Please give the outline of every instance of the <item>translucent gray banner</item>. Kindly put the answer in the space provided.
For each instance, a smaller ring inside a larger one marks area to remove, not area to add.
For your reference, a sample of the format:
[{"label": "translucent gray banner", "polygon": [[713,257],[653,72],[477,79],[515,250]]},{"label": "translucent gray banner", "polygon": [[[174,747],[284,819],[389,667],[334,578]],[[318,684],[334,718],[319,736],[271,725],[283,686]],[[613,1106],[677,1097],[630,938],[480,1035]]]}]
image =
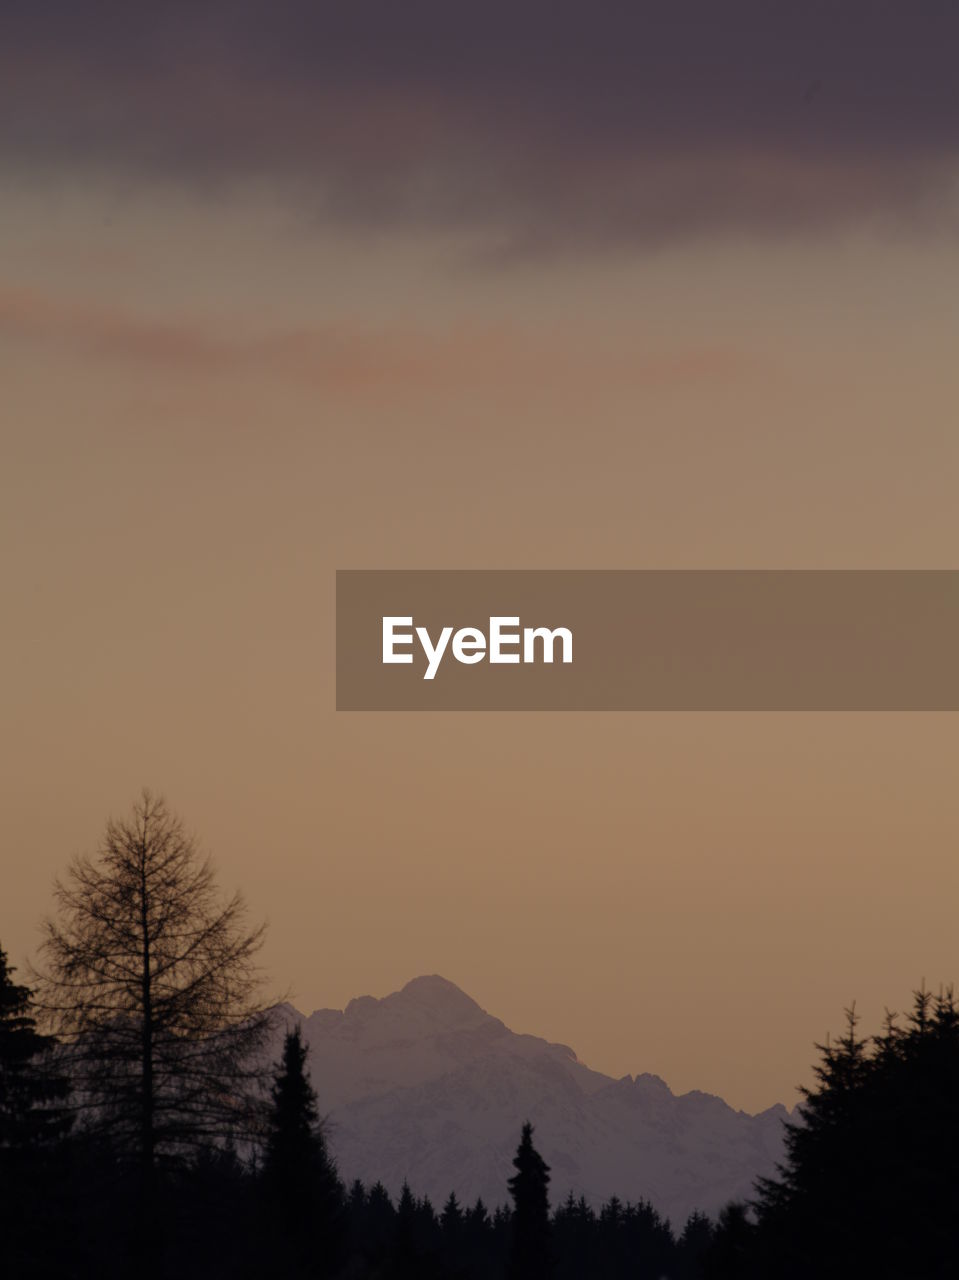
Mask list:
[{"label": "translucent gray banner", "polygon": [[641,710],[919,711],[959,709],[959,570],[622,571],[618,570],[341,570],[336,574],[337,706],[339,710]]}]

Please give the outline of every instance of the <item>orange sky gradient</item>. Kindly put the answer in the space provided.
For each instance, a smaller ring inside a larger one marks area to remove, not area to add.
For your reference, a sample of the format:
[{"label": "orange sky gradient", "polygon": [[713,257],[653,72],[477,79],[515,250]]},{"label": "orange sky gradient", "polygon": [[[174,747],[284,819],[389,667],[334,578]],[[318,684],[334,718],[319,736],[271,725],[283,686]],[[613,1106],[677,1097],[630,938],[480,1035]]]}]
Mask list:
[{"label": "orange sky gradient", "polygon": [[[215,185],[98,162],[35,167],[16,155],[0,175],[0,555],[3,608],[0,761],[0,941],[18,967],[35,955],[53,877],[147,786],[162,792],[214,855],[225,890],[240,886],[269,931],[264,957],[272,988],[308,1012],[438,971],[516,1029],[569,1043],[589,1066],[614,1074],[658,1072],[676,1092],[699,1087],[751,1111],[795,1099],[820,1041],[854,999],[869,1032],[919,984],[959,980],[957,718],[954,714],[337,714],[333,709],[335,568],[955,567],[959,542],[956,326],[959,250],[952,221],[863,212],[829,226],[735,226],[515,255],[477,219],[321,218],[290,187],[254,171]],[[839,206],[873,199],[869,166],[841,192],[842,164],[833,164]]]}]

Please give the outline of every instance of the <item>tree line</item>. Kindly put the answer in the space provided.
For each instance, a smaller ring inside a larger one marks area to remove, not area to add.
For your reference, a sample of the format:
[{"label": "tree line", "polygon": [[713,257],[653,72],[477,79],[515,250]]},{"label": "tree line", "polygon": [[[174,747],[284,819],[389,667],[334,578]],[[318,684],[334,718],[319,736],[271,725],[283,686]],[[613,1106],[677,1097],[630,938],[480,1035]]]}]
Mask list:
[{"label": "tree line", "polygon": [[274,1006],[263,1001],[257,958],[264,931],[249,926],[242,897],[221,897],[210,862],[164,801],[144,791],[127,819],[109,822],[97,857],[78,857],[55,887],[55,904],[29,984],[20,982],[0,949],[0,1275],[31,1277],[263,1277],[324,1280],[760,1280],[850,1275],[921,1280],[955,1275],[959,1261],[959,1016],[951,992],[919,992],[904,1022],[889,1014],[881,1035],[862,1039],[853,1011],[839,1040],[818,1047],[820,1058],[796,1120],[786,1126],[785,1157],[775,1177],[758,1180],[752,1201],[727,1206],[716,1221],[695,1212],[678,1232],[648,1202],[611,1199],[598,1210],[572,1192],[551,1209],[549,1168],[537,1150],[531,1125],[523,1124],[503,1205],[461,1204],[454,1190],[440,1208],[405,1185],[395,1203],[381,1183],[343,1185],[329,1146],[299,1027],[287,1031],[279,1061],[269,1061]]}]

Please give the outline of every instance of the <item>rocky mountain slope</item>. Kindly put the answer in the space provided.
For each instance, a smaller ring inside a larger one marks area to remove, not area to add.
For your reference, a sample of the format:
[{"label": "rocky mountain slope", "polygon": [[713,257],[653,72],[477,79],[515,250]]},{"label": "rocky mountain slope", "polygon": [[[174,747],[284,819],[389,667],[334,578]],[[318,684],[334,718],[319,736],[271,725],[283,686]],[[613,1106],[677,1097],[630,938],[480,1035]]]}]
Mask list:
[{"label": "rocky mountain slope", "polygon": [[694,1207],[714,1214],[728,1199],[749,1194],[754,1177],[771,1171],[781,1153],[785,1107],[777,1106],[756,1116],[733,1110],[719,1098],[698,1091],[676,1096],[658,1076],[642,1075],[615,1080],[583,1065],[570,1048],[510,1030],[449,981],[435,976],[416,978],[399,991],[379,1000],[367,996],[352,1000],[344,1011],[320,1010],[305,1018],[289,1005],[281,1007],[284,1024],[300,1023],[311,1049],[310,1070],[326,1119],[330,1145],[344,1179],[381,1180],[394,1195],[407,1179],[415,1192],[441,1204],[453,1188],[463,1203],[481,1196],[489,1206],[505,1201],[512,1157],[524,1119],[536,1125],[536,1144],[551,1167],[553,1203],[572,1190],[597,1204],[615,1193],[623,1200],[647,1199],[679,1226]]}]

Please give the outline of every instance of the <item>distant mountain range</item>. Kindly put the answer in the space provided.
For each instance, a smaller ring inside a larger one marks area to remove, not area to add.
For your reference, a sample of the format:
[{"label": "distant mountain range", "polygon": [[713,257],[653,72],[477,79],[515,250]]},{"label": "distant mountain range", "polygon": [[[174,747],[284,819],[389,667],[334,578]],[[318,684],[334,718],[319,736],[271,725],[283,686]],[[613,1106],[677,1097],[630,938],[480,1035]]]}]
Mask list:
[{"label": "distant mountain range", "polygon": [[755,1116],[733,1109],[718,1097],[696,1091],[676,1096],[658,1076],[646,1074],[617,1080],[586,1067],[569,1047],[511,1031],[455,985],[437,975],[417,978],[383,1000],[367,996],[352,1000],[343,1011],[324,1009],[305,1017],[288,1004],[281,1007],[283,1024],[299,1023],[310,1048],[310,1072],[325,1116],[331,1150],[344,1180],[381,1181],[394,1196],[407,1179],[414,1192],[441,1206],[452,1189],[463,1204],[481,1197],[489,1207],[507,1201],[507,1182],[522,1123],[528,1118],[535,1124],[535,1143],[551,1168],[551,1194],[554,1205],[571,1190],[597,1205],[614,1194],[625,1200],[647,1199],[679,1228],[695,1207],[713,1215],[730,1199],[749,1195],[755,1177],[771,1172],[781,1155],[786,1108],[779,1104]]}]

